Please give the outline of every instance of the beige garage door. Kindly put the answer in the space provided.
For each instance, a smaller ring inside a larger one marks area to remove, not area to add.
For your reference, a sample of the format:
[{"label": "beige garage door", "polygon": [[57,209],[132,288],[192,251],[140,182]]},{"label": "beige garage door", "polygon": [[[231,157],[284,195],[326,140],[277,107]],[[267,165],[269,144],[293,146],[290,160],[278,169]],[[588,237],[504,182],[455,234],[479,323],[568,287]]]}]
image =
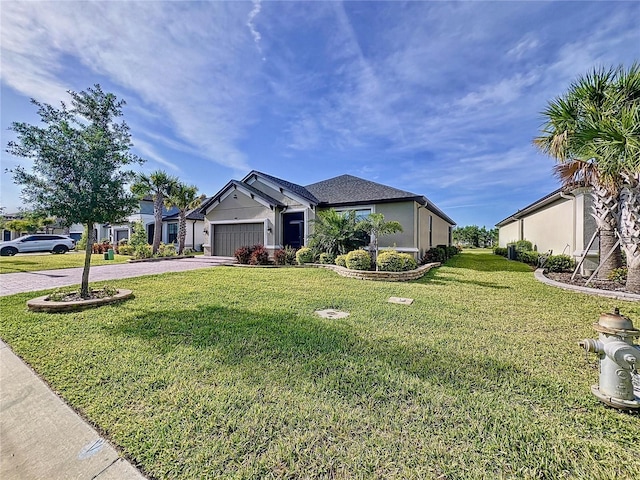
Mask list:
[{"label": "beige garage door", "polygon": [[236,249],[242,246],[251,246],[257,244],[264,244],[264,228],[263,223],[251,223],[247,224],[219,224],[214,226],[214,242],[213,255],[218,256],[233,256]]}]

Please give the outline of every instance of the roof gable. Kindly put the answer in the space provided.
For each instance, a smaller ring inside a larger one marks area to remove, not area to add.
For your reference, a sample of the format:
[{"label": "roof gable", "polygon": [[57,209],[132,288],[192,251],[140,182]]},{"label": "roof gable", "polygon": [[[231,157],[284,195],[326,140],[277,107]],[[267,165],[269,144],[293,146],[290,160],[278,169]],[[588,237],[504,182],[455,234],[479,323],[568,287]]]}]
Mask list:
[{"label": "roof gable", "polygon": [[281,188],[290,192],[313,204],[318,204],[319,200],[306,188],[297,184],[255,170],[253,170],[241,181],[246,184],[252,177],[258,178],[261,177],[275,184]]},{"label": "roof gable", "polygon": [[210,207],[219,204],[231,191],[236,190],[243,192],[248,196],[262,204],[271,208],[285,206],[282,202],[257,189],[246,183],[235,180],[230,180],[219,192],[212,197],[206,200],[197,211],[205,215]]}]

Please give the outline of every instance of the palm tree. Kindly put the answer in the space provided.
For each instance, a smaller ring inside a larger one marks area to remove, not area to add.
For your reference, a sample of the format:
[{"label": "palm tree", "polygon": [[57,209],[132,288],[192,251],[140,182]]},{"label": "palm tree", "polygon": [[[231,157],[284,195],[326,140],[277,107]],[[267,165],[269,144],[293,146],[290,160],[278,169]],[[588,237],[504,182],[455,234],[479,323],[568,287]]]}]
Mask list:
[{"label": "palm tree", "polygon": [[[626,254],[629,269],[627,289],[640,292],[640,226],[638,216],[639,206],[637,175],[640,171],[640,64],[634,63],[627,72],[622,68],[593,71],[574,82],[567,93],[551,102],[543,113],[548,118],[541,135],[533,141],[541,150],[555,158],[561,164],[569,164],[567,172],[574,168],[592,188],[594,203],[594,217],[601,231],[600,240],[601,260],[616,244],[615,229],[620,232],[622,247]],[[611,263],[602,265],[598,277],[606,277],[612,269],[622,264],[620,258],[615,251]],[[585,176],[586,168],[592,172]]]},{"label": "palm tree", "polygon": [[311,241],[311,245],[319,249],[324,252],[334,255],[345,254],[352,250],[365,245],[365,240],[362,231],[357,227],[358,223],[355,211],[338,212],[333,209],[329,209],[318,212],[313,222],[313,233],[309,235]]},{"label": "palm tree", "polygon": [[[363,220],[359,222],[358,227],[369,235],[374,245],[374,261],[378,260],[377,259],[379,247],[379,236],[387,235],[403,231],[402,225],[396,221],[384,221],[384,215],[380,213],[371,213]],[[376,271],[378,269],[376,261]]]},{"label": "palm tree", "polygon": [[131,187],[133,193],[142,197],[149,195],[152,197],[154,204],[154,232],[152,248],[152,252],[155,256],[161,243],[162,223],[162,211],[165,198],[169,196],[177,184],[178,179],[161,170],[157,170],[148,175],[139,174]]},{"label": "palm tree", "polygon": [[182,254],[185,246],[186,230],[186,218],[187,212],[199,206],[205,198],[205,195],[197,195],[198,190],[196,186],[190,186],[180,182],[179,181],[169,193],[169,195],[165,200],[165,204],[167,208],[176,207],[179,209],[178,255]]}]

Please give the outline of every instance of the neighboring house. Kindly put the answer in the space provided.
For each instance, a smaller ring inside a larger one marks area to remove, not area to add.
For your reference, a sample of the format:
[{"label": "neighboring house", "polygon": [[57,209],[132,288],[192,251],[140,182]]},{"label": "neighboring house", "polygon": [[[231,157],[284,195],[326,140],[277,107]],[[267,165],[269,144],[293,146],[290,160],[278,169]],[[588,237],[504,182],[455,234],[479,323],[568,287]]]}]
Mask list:
[{"label": "neighboring house", "polygon": [[297,248],[307,244],[307,239],[313,228],[313,221],[317,211],[332,208],[339,211],[355,210],[358,216],[363,217],[371,213],[382,213],[387,221],[399,221],[403,228],[403,232],[382,237],[380,247],[410,253],[417,257],[430,248],[440,244],[451,245],[451,232],[455,223],[426,197],[349,175],[344,175],[309,185],[303,186],[254,170],[241,181],[231,180],[215,195],[202,204],[200,211],[205,216],[205,228],[208,232],[205,238],[205,254],[219,256],[232,256],[237,247],[258,244],[263,244],[270,251],[288,246]]},{"label": "neighboring house", "polygon": [[[582,256],[597,228],[595,221],[591,215],[592,207],[592,197],[588,188],[581,188],[568,192],[559,189],[525,207],[496,224],[499,229],[499,246],[504,247],[510,243],[520,240],[527,240],[532,242],[536,250],[542,253],[551,250],[554,255],[567,254],[579,260]],[[585,263],[581,270],[591,270],[597,267],[599,254],[599,243],[597,237],[589,249]]]},{"label": "neighboring house", "polygon": [[[202,246],[205,242],[205,224],[204,215],[199,211],[199,207],[187,212],[186,219],[186,227],[185,248],[190,248],[196,251],[202,251]],[[163,218],[163,234],[162,238],[164,243],[178,243],[179,225],[179,210],[173,207]],[[208,199],[203,201],[204,204]]]}]

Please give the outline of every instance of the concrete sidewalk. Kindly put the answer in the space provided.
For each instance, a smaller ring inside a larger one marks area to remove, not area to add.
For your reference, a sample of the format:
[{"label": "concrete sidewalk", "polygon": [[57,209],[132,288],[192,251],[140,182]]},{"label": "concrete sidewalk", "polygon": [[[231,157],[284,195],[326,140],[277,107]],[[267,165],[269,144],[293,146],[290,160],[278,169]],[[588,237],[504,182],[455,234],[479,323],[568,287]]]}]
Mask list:
[{"label": "concrete sidewalk", "polygon": [[22,360],[18,358],[4,342],[0,341],[0,476],[3,480],[16,479],[75,479],[122,480],[145,479],[143,475],[127,461],[119,456],[116,450],[77,414],[60,399]]},{"label": "concrete sidewalk", "polygon": [[[197,256],[192,258],[160,261],[93,266],[90,270],[89,282],[94,282],[111,280],[171,272],[185,271],[234,263],[236,259],[229,257],[213,257]],[[0,274],[0,296],[4,296],[19,293],[77,285],[81,284],[82,268],[70,268],[66,269]]]},{"label": "concrete sidewalk", "polygon": [[[0,479],[44,479],[121,480],[144,479],[143,475],[127,461],[119,456],[116,450],[93,428],[68,406],[0,339]],[[205,268],[234,263],[234,258],[198,256],[190,259],[150,262],[117,264],[92,267],[90,271],[90,281],[114,280],[139,276]],[[0,275],[0,296],[80,284],[82,268],[57,270],[6,274]]]}]

